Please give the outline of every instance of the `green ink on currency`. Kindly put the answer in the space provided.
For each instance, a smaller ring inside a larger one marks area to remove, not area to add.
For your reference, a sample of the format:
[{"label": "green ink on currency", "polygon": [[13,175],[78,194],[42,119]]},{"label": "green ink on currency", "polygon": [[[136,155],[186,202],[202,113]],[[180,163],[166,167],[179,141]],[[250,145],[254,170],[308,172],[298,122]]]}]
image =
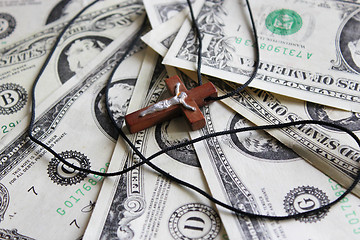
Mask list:
[{"label": "green ink on currency", "polygon": [[[351,205],[351,203],[349,203],[349,198],[345,197],[339,202],[343,215],[343,220],[344,220],[353,228],[353,232],[356,236],[360,234],[360,219],[357,214],[356,210],[356,206]],[[334,196],[338,197],[344,193],[345,191],[342,187],[342,186],[338,184],[331,179],[329,178],[328,180],[331,185],[331,188],[334,192]]]},{"label": "green ink on currency", "polygon": [[[294,49],[278,45],[274,45],[267,43],[263,43],[259,42],[259,49],[270,52],[273,52],[277,54],[281,54],[287,56],[295,57],[308,60],[312,57],[313,53],[307,52],[302,52],[304,51],[298,49]],[[255,47],[255,45],[253,41],[248,39],[244,39],[241,37],[235,37],[235,43],[241,46],[243,45],[249,47]]]},{"label": "green ink on currency", "polygon": [[267,29],[276,34],[281,35],[290,35],[295,33],[301,29],[302,25],[302,20],[299,14],[292,10],[286,9],[281,9],[272,12],[268,15],[265,21],[265,22]]},{"label": "green ink on currency", "polygon": [[19,123],[21,121],[17,121],[15,122],[11,122],[7,124],[1,126],[2,133],[5,133],[3,134],[7,133]]},{"label": "green ink on currency", "polygon": [[[86,192],[88,192],[93,188],[91,187],[97,185],[97,183],[103,180],[103,176],[98,175],[94,175],[92,176],[96,179],[89,178],[87,182],[83,184],[82,189],[81,187],[75,191],[76,192],[67,199],[71,199],[64,201],[64,206],[68,207],[66,208],[60,208],[62,207],[57,208],[56,212],[62,216],[66,214],[66,212],[67,208],[71,208],[78,202],[83,198],[81,197],[86,195]],[[100,168],[100,170],[99,171],[104,173],[106,172],[106,168]],[[110,163],[106,163],[105,166],[108,167]],[[70,201],[70,200],[72,200],[74,201]]]}]

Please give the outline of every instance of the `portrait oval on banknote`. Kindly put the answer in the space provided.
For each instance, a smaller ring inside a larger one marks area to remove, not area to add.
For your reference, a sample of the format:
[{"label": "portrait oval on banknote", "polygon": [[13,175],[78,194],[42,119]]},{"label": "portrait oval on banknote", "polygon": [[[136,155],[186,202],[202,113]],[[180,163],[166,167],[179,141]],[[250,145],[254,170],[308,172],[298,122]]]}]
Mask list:
[{"label": "portrait oval on banknote", "polygon": [[[108,96],[109,98],[108,102],[111,113],[118,126],[121,127],[131,98],[134,87],[135,87],[136,79],[120,79],[122,80],[113,81],[110,85]],[[111,140],[114,141],[118,138],[118,133],[115,127],[112,123],[108,115],[105,104],[105,86],[98,91],[93,101],[93,116],[99,129]]]},{"label": "portrait oval on banknote", "polygon": [[[242,132],[230,135],[232,144],[237,150],[243,154],[248,155],[253,159],[265,161],[293,161],[299,159],[298,155],[290,149],[265,132],[266,131],[259,130],[255,131],[250,131]],[[250,122],[239,114],[235,114],[230,121],[229,126],[230,130],[242,128],[252,126]]]},{"label": "portrait oval on banknote", "polygon": [[57,70],[58,76],[62,84],[63,84],[80,71],[100,53],[108,45],[112,42],[112,39],[101,36],[90,35],[92,36],[84,36],[71,41],[64,47],[59,56],[57,64]]},{"label": "portrait oval on banknote", "polygon": [[[178,1],[171,4],[172,3],[157,4],[156,9],[157,11],[161,22],[165,22],[167,21],[174,16],[179,13],[185,8],[187,7],[187,3],[185,2],[178,2]],[[194,0],[190,0],[190,2],[194,3]]]},{"label": "portrait oval on banknote", "polygon": [[[160,149],[164,149],[190,140],[188,133],[190,130],[190,128],[183,117],[179,117],[159,124],[155,127],[155,138],[156,142]],[[193,145],[188,145],[183,147],[177,148],[166,152],[165,154],[177,161],[190,166],[196,167],[200,167],[200,163],[198,159]],[[192,81],[184,74],[180,73],[180,77],[181,77],[187,89],[192,89],[190,88],[196,87],[196,82]],[[170,97],[169,93],[166,91],[164,91],[160,94],[155,94],[156,90],[153,94],[152,99],[157,102],[163,99]],[[159,90],[162,81],[157,81],[151,88]],[[158,76],[162,75],[162,70],[154,74],[154,76]],[[157,77],[156,79],[161,79]]]},{"label": "portrait oval on banknote", "polygon": [[358,10],[352,14],[347,18],[345,20],[338,30],[337,39],[337,43],[341,57],[342,63],[345,64],[346,69],[353,71],[360,74],[360,11]]},{"label": "portrait oval on banknote", "polygon": [[61,0],[56,4],[50,12],[48,18],[47,16],[46,24],[49,24],[55,21],[65,17],[72,13],[76,13],[84,7],[84,2],[81,0]]},{"label": "portrait oval on banknote", "polygon": [[[336,124],[347,128],[351,131],[360,131],[360,113],[353,112],[337,109],[331,107],[318,104],[309,102],[306,102],[306,109],[309,116],[314,120],[323,121]],[[342,130],[328,126],[322,125],[321,127],[331,130],[342,132]]]},{"label": "portrait oval on banknote", "polygon": [[[158,124],[155,128],[155,138],[158,145],[161,149],[165,149],[165,148],[185,142],[190,140],[188,134],[189,130],[190,130],[184,119],[180,117]],[[167,155],[175,160],[184,164],[196,167],[200,167],[200,164],[194,149],[193,145],[188,145],[183,147],[182,147],[166,152]]]}]

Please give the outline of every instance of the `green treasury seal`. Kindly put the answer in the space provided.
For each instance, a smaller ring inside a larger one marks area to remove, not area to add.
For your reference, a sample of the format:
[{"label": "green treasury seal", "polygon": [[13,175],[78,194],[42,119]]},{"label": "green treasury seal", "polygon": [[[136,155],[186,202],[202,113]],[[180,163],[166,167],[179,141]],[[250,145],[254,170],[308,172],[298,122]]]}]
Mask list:
[{"label": "green treasury seal", "polygon": [[302,20],[299,14],[292,10],[286,9],[280,9],[275,11],[274,11],[269,14],[266,19],[265,22],[267,29],[276,34],[281,35],[290,35],[295,33],[302,28]]}]

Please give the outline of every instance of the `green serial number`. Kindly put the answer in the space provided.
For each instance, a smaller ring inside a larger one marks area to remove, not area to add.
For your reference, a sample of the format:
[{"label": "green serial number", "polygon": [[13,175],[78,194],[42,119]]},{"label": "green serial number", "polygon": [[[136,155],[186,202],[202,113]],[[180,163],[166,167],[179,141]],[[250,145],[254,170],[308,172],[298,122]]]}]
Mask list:
[{"label": "green serial number", "polygon": [[[68,200],[64,201],[64,203],[63,203],[65,207],[61,208],[62,207],[57,208],[56,212],[61,215],[65,215],[66,214],[66,210],[64,209],[69,209],[76,205],[81,199],[82,197],[86,195],[87,192],[91,191],[92,187],[94,186],[103,179],[103,176],[97,175],[94,174],[93,176],[96,180],[89,178],[86,183],[83,184],[82,187],[81,187],[76,190],[75,190],[74,194],[69,197]],[[103,173],[105,173],[106,169],[105,168],[101,168],[99,171]],[[109,163],[105,163],[106,167],[108,167]]]},{"label": "green serial number", "polygon": [[[343,212],[347,222],[351,225],[353,226],[353,233],[356,234],[360,234],[360,221],[359,217],[355,211],[353,206],[347,202],[350,200],[346,197],[340,201],[340,207]],[[345,191],[342,187],[331,179],[329,177],[329,183],[332,183],[331,188],[334,192],[334,195],[337,197],[341,196]]]},{"label": "green serial number", "polygon": [[[288,48],[287,47],[277,46],[272,45],[272,44],[261,43],[260,42],[259,47],[261,50],[265,50],[269,52],[273,52],[275,53],[293,57],[310,59],[311,58],[313,54],[308,52],[304,52],[300,50]],[[244,39],[240,37],[236,37],[235,39],[235,43],[239,45],[244,45],[250,47],[255,47],[255,45],[253,41],[248,39]]]},{"label": "green serial number", "polygon": [[17,122],[10,122],[10,123],[6,125],[2,125],[1,127],[2,131],[2,133],[6,134],[7,133],[18,124],[21,122],[19,121],[15,121]]}]

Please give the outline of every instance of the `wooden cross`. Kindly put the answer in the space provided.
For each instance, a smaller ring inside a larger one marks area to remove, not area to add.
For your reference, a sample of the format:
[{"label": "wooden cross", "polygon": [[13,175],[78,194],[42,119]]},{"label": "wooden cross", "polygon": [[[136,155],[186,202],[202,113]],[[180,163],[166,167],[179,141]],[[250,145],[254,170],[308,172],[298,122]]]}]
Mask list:
[{"label": "wooden cross", "polygon": [[192,130],[197,130],[205,126],[205,119],[199,107],[201,107],[211,102],[203,100],[208,97],[217,97],[217,91],[214,85],[209,82],[188,91],[185,86],[181,81],[178,76],[174,76],[165,80],[168,90],[173,97],[161,101],[155,104],[139,110],[125,116],[126,125],[131,133],[135,133],[142,130],[158,124],[159,123],[169,120],[182,114],[184,115]]}]

